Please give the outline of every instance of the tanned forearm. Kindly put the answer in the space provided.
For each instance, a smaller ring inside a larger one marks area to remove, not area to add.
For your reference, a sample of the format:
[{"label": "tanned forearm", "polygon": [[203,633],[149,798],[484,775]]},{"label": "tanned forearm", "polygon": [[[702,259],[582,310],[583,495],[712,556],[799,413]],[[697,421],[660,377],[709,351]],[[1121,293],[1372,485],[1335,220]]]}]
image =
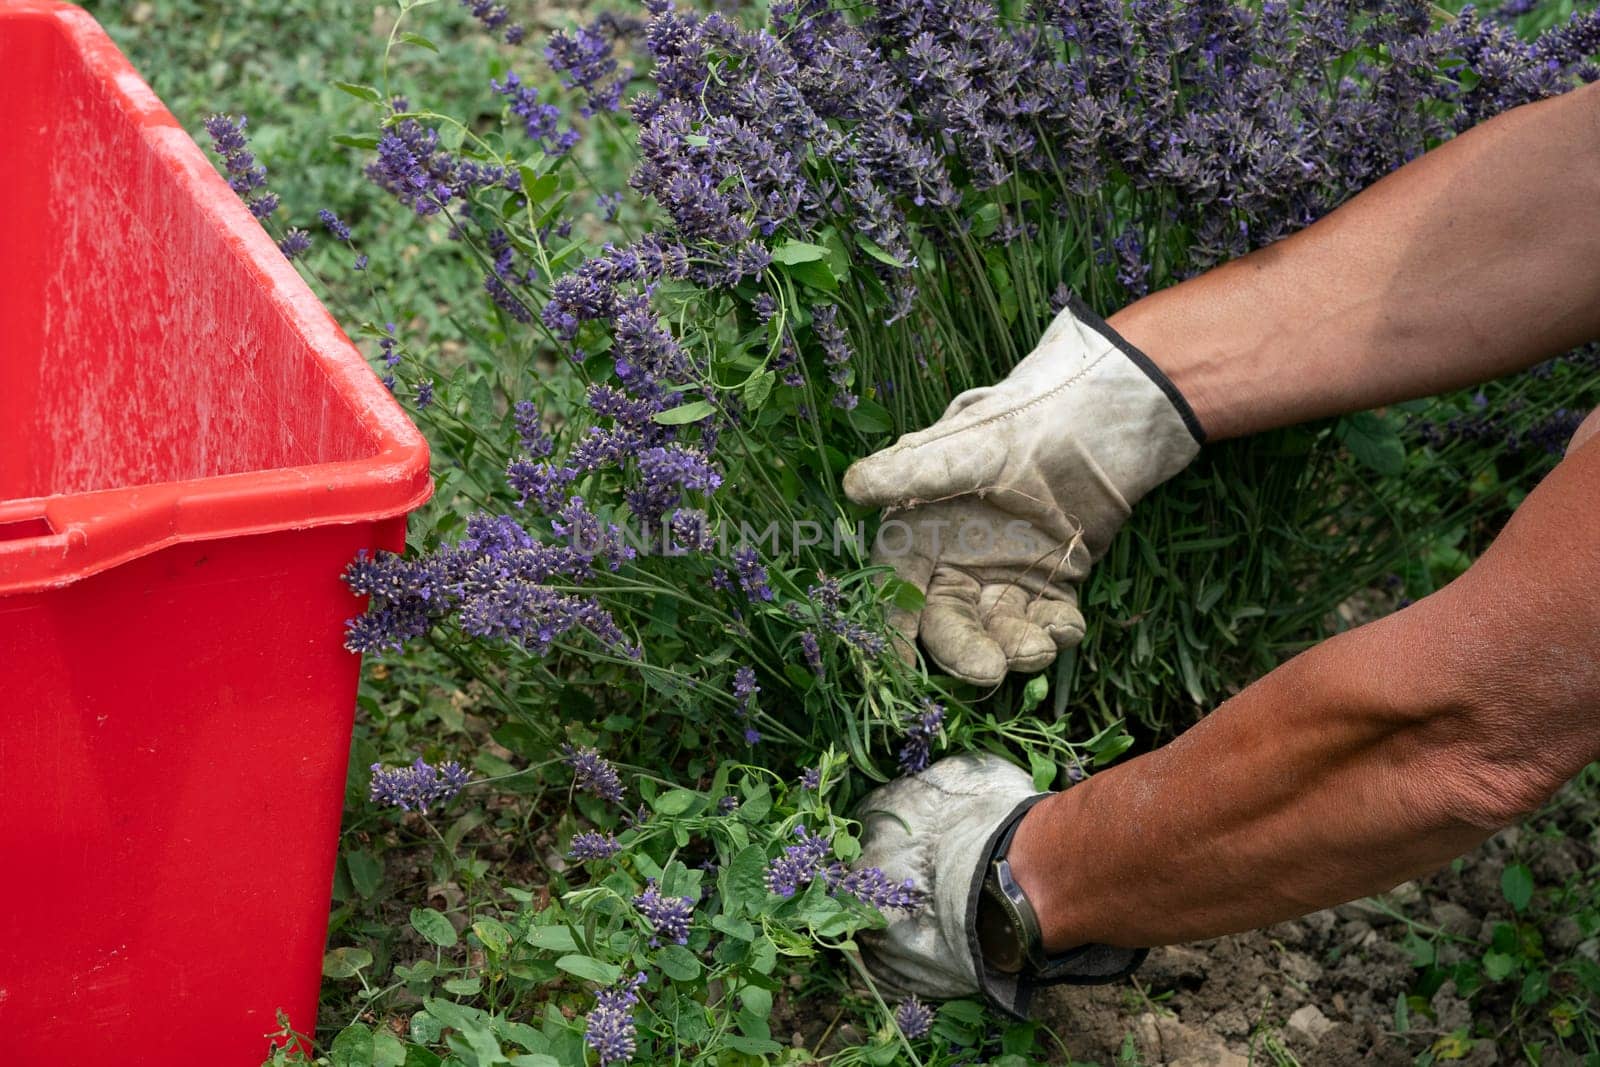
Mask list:
[{"label": "tanned forearm", "polygon": [[[1600,421],[1599,414],[1582,427],[1568,457],[1525,502],[1496,543],[1461,580],[1401,612],[1324,642],[1257,682],[1176,741],[1041,803],[1022,821],[1008,856],[1038,911],[1051,950],[1091,941],[1127,946],[1163,944],[1252,928],[1384,889],[1440,865],[1534,807],[1600,752]],[[1600,84],[1505,114],[1394,173],[1322,221],[1289,239],[1132,305],[1109,321],[1172,377],[1214,440],[1467,386],[1529,365],[1600,335],[1600,194]]]},{"label": "tanned forearm", "polygon": [[1456,583],[1396,614],[1331,639],[1290,661],[1250,687],[1170,745],[1101,774],[1038,805],[1021,823],[1008,858],[1039,913],[1048,949],[1059,950],[1088,940],[1132,947],[1165,944],[1253,928],[1387,888],[1438,866],[1538,805],[1600,752],[1600,483],[1600,436],[1576,450],[1529,496],[1488,552]]},{"label": "tanned forearm", "polygon": [[1122,309],[1109,323],[1164,368],[1193,406],[1213,441],[1475,384],[1523,368],[1600,334],[1600,162],[1600,83],[1498,116],[1395,172],[1303,232]]}]

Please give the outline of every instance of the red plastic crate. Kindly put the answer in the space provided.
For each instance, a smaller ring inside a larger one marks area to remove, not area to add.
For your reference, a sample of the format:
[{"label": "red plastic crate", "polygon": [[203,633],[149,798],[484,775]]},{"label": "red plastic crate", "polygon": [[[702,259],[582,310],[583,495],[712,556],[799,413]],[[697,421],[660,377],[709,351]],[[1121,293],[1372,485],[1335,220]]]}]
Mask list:
[{"label": "red plastic crate", "polygon": [[0,1059],[6,1064],[259,1064],[280,1008],[300,1030],[314,1026],[359,661],[342,647],[343,623],[362,609],[339,576],[358,551],[402,548],[406,515],[430,495],[426,444],[360,356],[205,157],[86,13],[45,0],[0,0],[0,514],[0,859]]}]

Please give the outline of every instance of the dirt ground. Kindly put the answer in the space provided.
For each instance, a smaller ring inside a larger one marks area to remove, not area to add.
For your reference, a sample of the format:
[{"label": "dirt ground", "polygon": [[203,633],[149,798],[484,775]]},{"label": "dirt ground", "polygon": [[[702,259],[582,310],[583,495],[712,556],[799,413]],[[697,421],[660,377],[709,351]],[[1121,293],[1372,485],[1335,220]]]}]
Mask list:
[{"label": "dirt ground", "polygon": [[[1130,1060],[1127,1042],[1138,1052],[1137,1063],[1187,1067],[1242,1067],[1247,1064],[1412,1064],[1441,1036],[1476,1022],[1498,1033],[1508,1027],[1513,990],[1486,992],[1475,1011],[1447,982],[1431,999],[1428,1013],[1410,1011],[1406,1033],[1396,1032],[1396,1003],[1418,979],[1411,951],[1402,944],[1411,920],[1422,935],[1439,929],[1475,943],[1454,943],[1438,938],[1441,965],[1488,946],[1494,925],[1514,917],[1499,887],[1504,865],[1518,859],[1531,865],[1538,886],[1561,886],[1592,872],[1600,857],[1593,827],[1598,805],[1593,797],[1571,798],[1537,835],[1530,827],[1504,831],[1451,868],[1422,881],[1406,883],[1377,901],[1348,904],[1263,930],[1198,944],[1156,949],[1131,986],[1051,990],[1039,1011],[1077,1060],[1099,1063]],[[1579,953],[1594,958],[1600,949],[1595,938],[1585,941],[1573,918],[1554,911],[1539,922],[1544,948],[1552,959]],[[1475,1065],[1526,1062],[1508,1035],[1499,1042],[1480,1040],[1453,1062]],[[1580,1064],[1584,1060],[1547,1049],[1544,1064]]]}]

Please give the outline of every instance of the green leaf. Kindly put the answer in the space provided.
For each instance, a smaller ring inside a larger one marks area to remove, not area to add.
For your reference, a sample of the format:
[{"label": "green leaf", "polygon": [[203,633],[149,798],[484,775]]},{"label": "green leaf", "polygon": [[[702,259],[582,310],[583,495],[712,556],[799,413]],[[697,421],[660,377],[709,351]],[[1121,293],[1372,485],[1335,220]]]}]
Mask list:
[{"label": "green leaf", "polygon": [[371,954],[367,949],[356,947],[341,947],[329,951],[324,958],[322,972],[325,977],[336,979],[355,977],[359,971],[372,965],[373,959]]},{"label": "green leaf", "polygon": [[776,375],[771,371],[764,371],[747,380],[742,391],[743,400],[747,408],[753,411],[758,410],[764,403],[770,394],[776,380]]},{"label": "green leaf", "polygon": [[1482,965],[1485,976],[1491,981],[1500,981],[1511,975],[1517,968],[1517,961],[1515,957],[1501,952],[1491,951],[1484,954],[1482,961]]},{"label": "green leaf", "polygon": [[342,134],[332,137],[333,143],[343,146],[366,150],[376,149],[380,139],[369,135],[355,135]]},{"label": "green leaf", "polygon": [[909,265],[886,251],[865,235],[858,232],[856,236],[857,244],[875,260],[899,269],[905,269]]},{"label": "green leaf", "polygon": [[737,812],[742,820],[751,823],[758,823],[765,819],[772,807],[772,797],[771,790],[765,782],[750,783],[747,779],[741,786],[745,798],[744,802]]},{"label": "green leaf", "polygon": [[607,986],[614,984],[620,979],[621,968],[585,955],[571,954],[560,958],[555,962],[558,968],[576,976]]},{"label": "green leaf", "polygon": [[1031,678],[1025,686],[1023,691],[1020,709],[1024,713],[1032,711],[1040,705],[1048,693],[1049,687],[1048,675],[1040,674]]},{"label": "green leaf", "polygon": [[381,886],[384,870],[382,860],[362,850],[355,850],[345,854],[346,865],[353,886],[363,899],[371,899]]},{"label": "green leaf", "polygon": [[783,1047],[776,1041],[769,1039],[763,1039],[740,1035],[728,1035],[722,1039],[723,1044],[736,1051],[756,1056],[772,1055],[782,1051]]},{"label": "green leaf", "polygon": [[684,946],[669,943],[655,954],[655,961],[660,970],[670,978],[677,981],[691,981],[700,976],[701,964],[697,957]]},{"label": "green leaf", "polygon": [[1028,755],[1033,784],[1036,791],[1041,792],[1048,791],[1058,772],[1057,764],[1045,754],[1035,751],[1030,751]]},{"label": "green leaf", "polygon": [[357,98],[379,105],[383,104],[383,98],[377,89],[369,86],[340,81],[334,81],[334,86],[344,92]]},{"label": "green leaf", "polygon": [[1394,1012],[1394,1025],[1396,1033],[1404,1034],[1410,1030],[1409,1011],[1406,994],[1402,991],[1397,997]]},{"label": "green leaf", "polygon": [[576,951],[578,946],[570,928],[552,925],[531,928],[524,939],[532,946],[543,950],[567,953]]},{"label": "green leaf", "polygon": [[412,910],[410,918],[411,924],[421,936],[432,944],[442,947],[452,947],[458,942],[457,933],[447,917],[437,910],[430,908],[418,908]]},{"label": "green leaf", "polygon": [[1531,900],[1534,888],[1534,879],[1531,871],[1527,865],[1518,863],[1505,867],[1501,877],[1501,889],[1506,899],[1519,914],[1525,911]]},{"label": "green leaf", "polygon": [[426,1011],[418,1011],[411,1016],[409,1030],[413,1041],[423,1045],[429,1045],[437,1043],[442,1036],[443,1024],[435,1017]]},{"label": "green leaf", "polygon": [[465,996],[475,995],[481,991],[482,983],[478,977],[458,977],[446,980],[441,984],[444,990],[454,995]]},{"label": "green leaf", "polygon": [[537,205],[546,200],[559,187],[559,179],[556,174],[550,173],[541,176],[529,165],[524,164],[519,167],[523,195],[527,197],[530,203]]},{"label": "green leaf", "polygon": [[777,956],[776,946],[769,936],[763,935],[754,943],[749,957],[752,968],[760,974],[770,974],[776,965]]},{"label": "green leaf", "polygon": [[771,255],[773,262],[789,266],[825,260],[828,255],[828,249],[823,246],[791,239],[784,244],[772,250]]},{"label": "green leaf", "polygon": [[734,939],[747,942],[754,940],[756,933],[755,927],[747,919],[732,917],[724,913],[720,913],[712,917],[711,924],[714,929]]},{"label": "green leaf", "polygon": [[681,425],[700,421],[713,413],[716,409],[709,401],[699,400],[680,405],[655,414],[652,418],[655,422],[665,425]]},{"label": "green leaf", "polygon": [[408,31],[401,34],[398,39],[403,42],[418,46],[435,53],[439,52],[437,45],[425,36],[417,33]]},{"label": "green leaf", "polygon": [[748,985],[739,989],[739,996],[745,1009],[757,1017],[764,1018],[768,1017],[771,1013],[773,1005],[773,997],[770,991],[759,986]]},{"label": "green leaf", "polygon": [[821,260],[808,260],[801,262],[781,265],[783,270],[796,281],[811,288],[830,293],[836,292],[839,287],[838,278],[826,262]]},{"label": "green leaf", "polygon": [[336,1036],[330,1048],[330,1061],[333,1067],[373,1067],[374,1051],[374,1039],[371,1031],[365,1026],[359,1023],[352,1023]]},{"label": "green leaf", "polygon": [[673,789],[655,799],[651,804],[657,812],[663,815],[671,816],[682,815],[691,809],[701,798],[698,793],[684,789]]},{"label": "green leaf", "polygon": [[766,855],[763,846],[751,844],[738,852],[734,858],[723,870],[721,880],[725,901],[724,905],[730,913],[736,913],[738,908],[742,906],[753,912],[758,912],[768,893],[765,883]]},{"label": "green leaf", "polygon": [[1336,436],[1344,443],[1356,460],[1381,475],[1392,476],[1403,472],[1405,464],[1405,448],[1397,430],[1389,421],[1379,414],[1370,411],[1353,414],[1341,420],[1335,430]]},{"label": "green leaf", "polygon": [[855,407],[849,411],[848,418],[853,427],[865,434],[871,435],[889,432],[893,427],[893,417],[885,407],[863,396]]},{"label": "green leaf", "polygon": [[512,937],[510,930],[500,922],[492,919],[483,919],[472,923],[472,929],[487,950],[497,955],[503,955],[509,947]]},{"label": "green leaf", "polygon": [[407,1051],[403,1043],[392,1033],[386,1029],[380,1028],[374,1031],[374,1046],[373,1067],[404,1067],[407,1060]]}]

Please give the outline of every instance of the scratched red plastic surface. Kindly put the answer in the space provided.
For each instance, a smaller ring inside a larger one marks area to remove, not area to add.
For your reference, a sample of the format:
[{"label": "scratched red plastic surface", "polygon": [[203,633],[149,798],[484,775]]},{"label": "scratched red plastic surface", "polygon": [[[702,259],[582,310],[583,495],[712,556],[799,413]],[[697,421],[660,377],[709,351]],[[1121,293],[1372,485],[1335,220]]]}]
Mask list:
[{"label": "scratched red plastic surface", "polygon": [[359,660],[342,648],[343,621],[361,610],[338,576],[359,549],[401,548],[406,514],[429,495],[426,445],[365,363],[193,143],[87,14],[46,0],[0,0],[0,544],[0,956],[0,1058],[6,1065],[148,1064],[256,1067],[281,1009],[300,1030],[313,1028]]}]

